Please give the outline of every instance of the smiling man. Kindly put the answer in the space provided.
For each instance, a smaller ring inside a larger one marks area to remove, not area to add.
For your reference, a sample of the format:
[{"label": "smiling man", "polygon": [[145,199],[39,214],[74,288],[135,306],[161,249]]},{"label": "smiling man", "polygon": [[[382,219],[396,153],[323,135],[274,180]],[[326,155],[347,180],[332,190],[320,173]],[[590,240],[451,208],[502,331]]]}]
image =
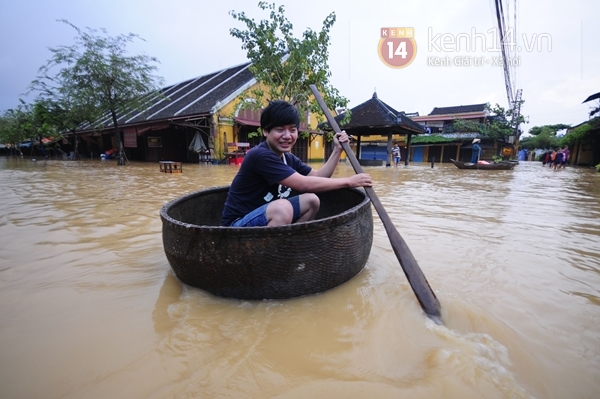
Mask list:
[{"label": "smiling man", "polygon": [[330,178],[338,164],[343,149],[340,143],[349,141],[346,132],[336,133],[334,140],[334,148],[330,157],[324,165],[318,170],[313,169],[290,152],[297,140],[300,121],[299,113],[293,105],[286,101],[271,101],[261,114],[261,125],[264,141],[247,153],[231,185],[222,215],[222,225],[236,227],[277,226],[314,220],[320,206],[320,201],[316,193],[351,187],[372,186],[371,176],[364,173],[342,178]]}]

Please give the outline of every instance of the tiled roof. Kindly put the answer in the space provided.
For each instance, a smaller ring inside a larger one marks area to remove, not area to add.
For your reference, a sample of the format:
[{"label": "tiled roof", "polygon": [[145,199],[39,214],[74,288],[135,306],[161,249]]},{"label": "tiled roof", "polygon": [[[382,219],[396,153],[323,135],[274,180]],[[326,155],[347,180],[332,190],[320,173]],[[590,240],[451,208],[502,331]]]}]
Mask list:
[{"label": "tiled roof", "polygon": [[429,116],[436,115],[441,115],[461,113],[484,112],[487,104],[483,104],[465,105],[446,107],[435,107],[429,115]]},{"label": "tiled roof", "polygon": [[[117,120],[120,126],[136,125],[174,119],[183,119],[191,117],[210,114],[213,108],[240,91],[241,89],[246,88],[256,81],[249,69],[250,62],[228,68],[202,76],[165,87],[160,90],[162,96],[156,96],[148,99],[148,104],[145,109],[133,111],[122,116]],[[101,125],[105,127],[112,127],[112,121],[109,116],[101,121]]]},{"label": "tiled roof", "polygon": [[[416,133],[425,133],[423,127],[419,124],[413,121],[403,112],[399,112],[384,102],[378,99],[377,95],[375,92],[372,98],[365,102],[351,109],[351,120],[346,124],[339,127],[347,130],[361,128],[376,128],[397,127],[409,130]],[[338,122],[344,118],[345,112],[334,118]],[[328,128],[328,124],[324,124],[324,128]]]}]

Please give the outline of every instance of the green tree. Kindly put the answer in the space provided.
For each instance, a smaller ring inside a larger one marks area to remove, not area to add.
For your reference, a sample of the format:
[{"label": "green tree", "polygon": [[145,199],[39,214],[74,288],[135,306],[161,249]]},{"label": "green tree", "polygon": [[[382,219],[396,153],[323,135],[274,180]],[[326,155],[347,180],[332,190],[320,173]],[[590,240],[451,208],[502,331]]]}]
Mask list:
[{"label": "green tree", "polygon": [[[49,105],[46,101],[40,100],[36,100],[31,107],[31,117],[30,121],[32,134],[35,139],[32,144],[36,144],[41,149],[46,149],[50,146],[57,146],[56,142],[62,138],[62,134],[57,128],[56,118],[49,107]],[[53,139],[52,143],[47,145],[43,144],[43,139],[45,138]]]},{"label": "green tree", "polygon": [[480,133],[485,135],[486,131],[486,127],[485,124],[473,121],[461,119],[454,119],[452,127],[454,132],[475,132]]},{"label": "green tree", "polygon": [[157,92],[163,83],[163,79],[155,75],[157,58],[146,55],[127,55],[126,46],[137,39],[144,40],[132,33],[119,35],[114,37],[108,35],[105,29],[101,29],[101,34],[96,30],[87,27],[85,31],[65,20],[60,20],[76,30],[75,44],[50,48],[52,56],[46,65],[42,66],[38,77],[31,86],[52,102],[53,108],[67,118],[65,122],[69,130],[93,116],[103,115],[111,120],[115,138],[119,147],[118,165],[125,165],[125,156],[119,130],[118,118],[134,110],[141,109],[149,97]]},{"label": "green tree", "polygon": [[556,124],[552,125],[535,126],[530,129],[528,133],[531,135],[536,136],[544,132],[546,132],[555,136],[557,135],[557,134],[560,130],[564,130],[570,128],[570,125],[562,124]]},{"label": "green tree", "polygon": [[580,125],[576,127],[567,133],[561,140],[561,144],[566,145],[574,146],[576,142],[580,141],[583,144],[591,145],[593,148],[599,140],[600,142],[600,138],[597,133],[597,132],[600,127],[600,117],[596,117],[591,119],[587,122]]},{"label": "green tree", "polygon": [[79,141],[75,131],[84,124],[92,126],[100,119],[101,113],[101,109],[94,103],[81,96],[78,86],[71,83],[71,71],[67,68],[63,68],[55,73],[51,73],[50,69],[50,65],[45,65],[39,69],[39,75],[30,85],[30,92],[34,91],[38,93],[37,101],[43,104],[51,117],[51,120],[57,131],[63,133],[70,132],[73,141],[74,151],[74,159],[79,159],[79,154],[78,145]]},{"label": "green tree", "polygon": [[11,148],[17,151],[22,155],[19,144],[30,139],[32,147],[37,146],[41,147],[43,138],[51,137],[58,138],[58,134],[52,122],[52,117],[43,103],[39,102],[32,104],[27,104],[20,99],[20,103],[16,109],[10,109],[4,112],[0,124],[0,141],[7,144],[11,144]]},{"label": "green tree", "polygon": [[589,113],[589,117],[591,118],[595,115],[599,113],[600,113],[600,100],[598,100],[591,108]]},{"label": "green tree", "polygon": [[569,128],[571,126],[564,124],[556,124],[552,125],[534,126],[528,132],[532,137],[526,137],[521,141],[522,147],[532,150],[537,148],[542,149],[549,149],[561,146],[561,140],[558,136],[558,132]]},{"label": "green tree", "polygon": [[17,151],[21,156],[22,153],[18,144],[24,141],[28,138],[28,133],[23,129],[23,125],[26,121],[27,116],[19,108],[15,109],[7,109],[0,118],[0,141],[4,144],[10,144],[12,151]]},{"label": "green tree", "polygon": [[[511,136],[519,136],[519,132],[518,127],[525,122],[524,116],[520,115],[516,118],[514,114],[514,109],[509,109],[507,110],[498,104],[493,107],[487,106],[487,110],[491,114],[488,118],[484,135],[493,139],[508,142],[508,138]],[[521,99],[521,106],[524,102]]]},{"label": "green tree", "polygon": [[539,149],[548,149],[555,148],[560,146],[560,140],[554,135],[549,131],[545,131],[535,136],[526,137],[521,141],[521,145],[525,148],[530,150]]},{"label": "green tree", "polygon": [[308,110],[316,117],[318,122],[324,121],[325,117],[318,104],[312,95],[309,85],[314,84],[322,94],[329,109],[345,108],[349,102],[329,82],[331,75],[328,63],[328,48],[330,40],[329,33],[336,19],[335,13],[331,13],[325,18],[321,31],[316,32],[309,28],[302,35],[302,39],[294,38],[293,33],[293,24],[286,18],[284,7],[262,1],[258,5],[259,9],[269,11],[269,19],[256,22],[241,12],[230,11],[231,17],[247,25],[245,30],[230,28],[230,34],[242,41],[242,49],[246,50],[248,59],[252,62],[250,69],[257,81],[263,85],[252,91],[257,103],[246,103],[242,106],[260,107],[267,101],[277,99],[289,101],[297,106],[303,118]]}]

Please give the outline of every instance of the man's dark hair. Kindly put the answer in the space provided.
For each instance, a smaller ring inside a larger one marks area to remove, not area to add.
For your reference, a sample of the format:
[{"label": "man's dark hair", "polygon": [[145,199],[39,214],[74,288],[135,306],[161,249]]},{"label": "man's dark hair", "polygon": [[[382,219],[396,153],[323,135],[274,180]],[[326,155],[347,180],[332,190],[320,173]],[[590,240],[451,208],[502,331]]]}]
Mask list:
[{"label": "man's dark hair", "polygon": [[300,116],[296,108],[288,102],[280,100],[270,101],[268,106],[262,111],[260,122],[261,128],[265,133],[278,126],[294,125],[299,129],[300,121]]}]

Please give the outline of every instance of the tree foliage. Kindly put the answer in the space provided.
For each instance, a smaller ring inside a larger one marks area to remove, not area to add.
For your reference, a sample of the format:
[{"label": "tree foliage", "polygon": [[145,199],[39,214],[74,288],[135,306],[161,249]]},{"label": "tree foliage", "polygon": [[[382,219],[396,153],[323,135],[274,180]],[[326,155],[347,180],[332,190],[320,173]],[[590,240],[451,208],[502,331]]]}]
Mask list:
[{"label": "tree foliage", "polygon": [[518,135],[518,126],[526,121],[521,114],[518,118],[513,117],[514,113],[511,109],[507,110],[498,104],[493,107],[486,105],[486,109],[489,114],[484,123],[461,119],[454,120],[452,128],[456,132],[475,132],[480,134],[481,136],[501,141],[508,142],[510,136]]},{"label": "tree foliage", "polygon": [[414,135],[411,139],[411,144],[435,144],[450,143],[455,142],[456,139],[451,137],[445,137],[441,135],[433,134],[431,135]]},{"label": "tree foliage", "polygon": [[587,122],[580,125],[576,127],[572,130],[567,133],[562,139],[562,143],[572,146],[578,141],[584,144],[591,144],[595,143],[600,140],[598,132],[598,129],[600,129],[600,117],[596,117],[591,119]]},{"label": "tree foliage", "polygon": [[[63,132],[69,132],[73,133],[75,148],[74,155],[78,157],[78,141],[75,133],[79,127],[85,124],[92,127],[100,121],[103,110],[95,101],[89,101],[80,89],[81,87],[73,82],[73,71],[68,68],[52,64],[54,58],[38,70],[39,75],[30,85],[30,91],[38,92],[37,101],[43,103],[53,117],[53,121],[58,131]],[[54,72],[55,67],[60,70]]]},{"label": "tree foliage", "polygon": [[119,165],[124,164],[124,154],[119,132],[118,119],[129,112],[142,108],[147,98],[156,93],[163,82],[162,78],[155,75],[157,59],[146,55],[128,55],[126,46],[137,39],[144,40],[134,33],[109,36],[105,29],[98,30],[87,28],[83,30],[65,20],[59,20],[76,30],[75,44],[68,46],[64,45],[51,48],[52,56],[45,65],[40,68],[38,78],[32,82],[31,88],[39,92],[42,99],[46,100],[57,113],[62,115],[65,128],[71,131],[82,123],[93,120],[102,123],[99,119],[101,115],[112,122],[114,132],[119,148]]},{"label": "tree foliage", "polygon": [[530,150],[539,149],[547,149],[556,148],[560,146],[560,139],[556,135],[552,135],[549,131],[546,131],[534,136],[522,138],[524,139],[520,142],[522,147]]},{"label": "tree foliage", "polygon": [[455,132],[475,132],[480,134],[481,136],[501,141],[508,142],[508,137],[516,135],[518,126],[525,122],[523,116],[519,115],[518,119],[513,118],[513,110],[507,110],[498,104],[493,107],[486,105],[486,109],[490,114],[484,123],[461,119],[454,120],[452,127]]},{"label": "tree foliage", "polygon": [[485,124],[474,121],[462,119],[454,119],[452,127],[454,132],[475,132],[485,134],[486,128]]},{"label": "tree foliage", "polygon": [[308,109],[320,121],[324,121],[324,116],[308,85],[315,84],[321,93],[329,109],[345,108],[349,102],[329,82],[331,75],[328,63],[328,48],[330,40],[329,33],[336,19],[335,13],[331,13],[325,18],[321,31],[316,32],[309,28],[302,35],[301,39],[294,37],[292,24],[285,15],[284,7],[262,1],[257,5],[261,10],[269,12],[269,18],[257,22],[242,12],[229,11],[232,17],[246,25],[246,29],[230,28],[230,34],[242,41],[242,49],[246,50],[248,59],[252,62],[250,69],[260,86],[251,92],[256,99],[257,103],[247,103],[243,105],[259,107],[271,100],[279,99],[288,101],[296,105],[303,117]]},{"label": "tree foliage", "polygon": [[589,113],[589,117],[591,118],[595,116],[596,114],[600,113],[600,100],[597,100],[594,105],[591,106]]},{"label": "tree foliage", "polygon": [[[501,140],[507,142],[510,136],[519,136],[520,134],[518,127],[525,122],[523,115],[519,114],[518,117],[514,114],[514,109],[506,109],[497,104],[494,107],[486,106],[491,115],[488,119],[485,135],[496,140]],[[525,101],[520,100],[519,110],[524,102]]]},{"label": "tree foliage", "polygon": [[48,108],[47,104],[42,101],[37,101],[33,104],[27,104],[20,99],[20,103],[16,109],[10,109],[6,110],[0,119],[0,142],[11,145],[12,148],[20,153],[19,143],[30,140],[40,147],[42,139],[51,137],[55,139],[61,139],[60,132],[56,129],[56,125],[54,116]]},{"label": "tree foliage", "polygon": [[533,126],[528,133],[533,137],[526,137],[521,141],[522,147],[533,150],[537,148],[542,149],[549,149],[559,147],[563,144],[561,138],[557,136],[559,131],[570,128],[570,126],[565,124],[552,124],[554,125]]},{"label": "tree foliage", "polygon": [[18,144],[28,139],[30,134],[29,124],[30,116],[29,111],[23,109],[25,104],[21,104],[15,109],[9,109],[5,111],[0,119],[0,141],[4,144],[10,144],[13,149],[20,151]]},{"label": "tree foliage", "polygon": [[559,131],[564,130],[570,128],[570,125],[562,124],[556,124],[552,125],[535,126],[530,129],[528,133],[531,135],[536,136],[544,132],[555,135],[556,136]]}]

